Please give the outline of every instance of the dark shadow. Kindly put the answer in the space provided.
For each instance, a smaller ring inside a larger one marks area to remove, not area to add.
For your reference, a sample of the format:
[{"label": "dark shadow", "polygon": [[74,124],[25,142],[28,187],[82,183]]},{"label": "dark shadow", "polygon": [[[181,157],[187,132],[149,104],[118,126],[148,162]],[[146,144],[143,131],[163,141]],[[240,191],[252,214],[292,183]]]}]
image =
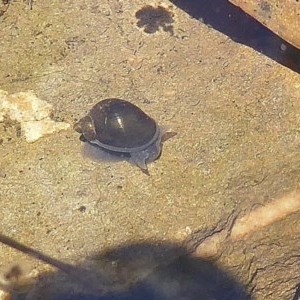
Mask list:
[{"label": "dark shadow", "polygon": [[157,32],[161,27],[163,31],[168,32],[172,35],[174,35],[174,30],[172,24],[173,22],[174,24],[173,14],[165,8],[161,6],[155,7],[148,5],[144,6],[144,7],[137,11],[135,15],[138,20],[137,25],[139,28],[143,28],[145,33],[152,34],[156,32]]},{"label": "dark shadow", "polygon": [[296,288],[296,290],[295,294],[293,298],[293,300],[299,300],[300,298],[300,283],[299,283]]},{"label": "dark shadow", "polygon": [[123,245],[105,252],[93,255],[76,267],[75,273],[71,269],[71,273],[67,270],[68,275],[60,271],[42,276],[29,293],[15,293],[13,300],[37,300],[41,299],[46,300],[120,300],[194,300],[242,300],[251,299],[242,285],[214,263],[188,255],[186,249],[176,244],[163,242],[146,242],[134,244]]},{"label": "dark shadow", "polygon": [[260,52],[281,64],[299,73],[300,71],[300,50],[296,48],[281,38],[236,6],[225,0],[196,1],[194,0],[171,0],[174,4],[188,13],[192,17],[210,26],[226,35],[236,42],[246,45]]}]

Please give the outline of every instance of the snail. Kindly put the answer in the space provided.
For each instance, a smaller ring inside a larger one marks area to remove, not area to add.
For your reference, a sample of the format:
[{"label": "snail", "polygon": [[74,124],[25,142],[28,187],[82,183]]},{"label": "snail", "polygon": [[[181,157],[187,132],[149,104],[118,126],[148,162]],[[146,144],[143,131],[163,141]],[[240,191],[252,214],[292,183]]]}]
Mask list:
[{"label": "snail", "polygon": [[103,150],[113,155],[128,157],[130,162],[136,165],[147,173],[148,171],[147,164],[152,162],[160,156],[162,148],[162,133],[160,128],[155,121],[138,107],[128,101],[119,99],[112,98],[103,100],[94,105],[88,114],[77,122],[74,126],[74,130],[81,134],[83,139],[91,144],[99,147]]}]

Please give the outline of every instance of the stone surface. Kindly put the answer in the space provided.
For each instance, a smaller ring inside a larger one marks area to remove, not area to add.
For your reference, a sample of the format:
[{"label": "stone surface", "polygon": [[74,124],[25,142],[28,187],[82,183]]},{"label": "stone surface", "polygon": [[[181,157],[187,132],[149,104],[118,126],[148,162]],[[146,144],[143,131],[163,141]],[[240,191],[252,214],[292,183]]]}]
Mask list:
[{"label": "stone surface", "polygon": [[[221,230],[230,215],[243,215],[296,189],[300,178],[299,135],[300,97],[300,76],[247,47],[232,41],[228,37],[193,19],[166,1],[150,6],[148,1],[34,1],[32,11],[21,1],[12,1],[9,8],[0,20],[0,88],[11,94],[29,90],[54,107],[52,119],[73,124],[102,98],[119,97],[133,102],[163,125],[178,133],[175,137],[165,142],[161,157],[149,166],[150,177],[126,162],[95,161],[81,154],[82,143],[70,128],[51,135],[34,143],[27,143],[20,134],[19,122],[15,121],[0,122],[0,226],[3,233],[64,262],[80,265],[89,255],[98,254],[97,268],[125,286],[137,282],[142,273],[179,255],[170,251],[169,243],[181,244],[192,237],[195,246],[216,230]],[[300,278],[298,270],[300,240],[299,211],[257,231],[239,241],[224,243],[215,264],[259,299],[291,299]],[[60,272],[50,269],[31,257],[30,264],[41,276],[31,295],[53,291],[54,282],[65,283]],[[1,266],[21,260],[25,255],[0,244]],[[126,257],[134,254],[144,256],[145,261]],[[148,260],[149,252],[157,253],[153,262]],[[117,257],[118,250],[124,250],[123,256]]]},{"label": "stone surface", "polygon": [[230,2],[240,7],[240,8],[263,24],[275,33],[296,47],[300,49],[300,30],[299,32],[300,24],[299,12],[300,10],[300,1],[278,0],[273,1],[267,0],[262,1],[260,0],[230,0]]}]

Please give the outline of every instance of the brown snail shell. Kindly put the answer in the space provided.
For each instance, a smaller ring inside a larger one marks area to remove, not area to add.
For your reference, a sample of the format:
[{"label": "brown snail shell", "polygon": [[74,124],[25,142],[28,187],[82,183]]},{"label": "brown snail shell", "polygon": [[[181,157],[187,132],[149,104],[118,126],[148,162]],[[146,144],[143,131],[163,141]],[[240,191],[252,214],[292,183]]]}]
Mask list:
[{"label": "brown snail shell", "polygon": [[154,120],[135,105],[125,100],[112,98],[103,100],[94,105],[90,112],[75,124],[74,128],[77,132],[81,133],[85,140],[94,145],[96,145],[112,154],[123,154],[128,156],[129,160],[147,172],[147,164],[158,158],[161,152],[162,146],[161,140],[162,136],[160,128]]}]

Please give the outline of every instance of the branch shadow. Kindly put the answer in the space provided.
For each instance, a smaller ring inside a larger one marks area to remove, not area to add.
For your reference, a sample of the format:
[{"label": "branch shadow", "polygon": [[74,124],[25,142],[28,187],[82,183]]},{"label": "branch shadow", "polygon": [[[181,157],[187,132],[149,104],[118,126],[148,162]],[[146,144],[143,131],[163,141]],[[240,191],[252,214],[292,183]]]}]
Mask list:
[{"label": "branch shadow", "polygon": [[21,294],[16,292],[13,296],[13,300],[51,300],[135,300],[139,299],[150,300],[232,300],[242,300],[251,299],[244,286],[225,271],[221,269],[213,262],[194,257],[187,253],[187,249],[177,244],[164,242],[143,242],[145,243],[127,244],[87,257],[84,262],[76,266],[76,274],[66,274],[60,271],[50,274],[43,274],[29,292]]}]

